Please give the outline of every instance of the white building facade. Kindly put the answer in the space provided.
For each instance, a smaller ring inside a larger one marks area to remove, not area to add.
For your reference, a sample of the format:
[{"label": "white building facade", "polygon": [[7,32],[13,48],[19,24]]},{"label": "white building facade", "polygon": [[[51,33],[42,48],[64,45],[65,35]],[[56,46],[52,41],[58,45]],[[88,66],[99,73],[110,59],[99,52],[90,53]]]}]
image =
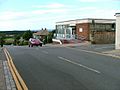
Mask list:
[{"label": "white building facade", "polygon": [[115,17],[116,15],[116,36],[115,45],[115,49],[120,49],[120,13],[116,13]]}]

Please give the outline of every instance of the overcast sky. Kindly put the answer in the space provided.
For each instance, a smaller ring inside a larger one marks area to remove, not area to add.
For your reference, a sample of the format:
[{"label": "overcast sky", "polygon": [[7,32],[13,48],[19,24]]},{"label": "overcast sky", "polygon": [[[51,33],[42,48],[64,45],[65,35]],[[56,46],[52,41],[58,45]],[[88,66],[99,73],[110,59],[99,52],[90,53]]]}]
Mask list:
[{"label": "overcast sky", "polygon": [[69,20],[87,18],[100,18],[115,19],[114,13],[120,12],[120,0],[0,0],[0,31],[5,30],[26,30],[30,29],[33,30],[37,30],[43,28],[54,29],[55,27],[55,23],[59,21]]}]

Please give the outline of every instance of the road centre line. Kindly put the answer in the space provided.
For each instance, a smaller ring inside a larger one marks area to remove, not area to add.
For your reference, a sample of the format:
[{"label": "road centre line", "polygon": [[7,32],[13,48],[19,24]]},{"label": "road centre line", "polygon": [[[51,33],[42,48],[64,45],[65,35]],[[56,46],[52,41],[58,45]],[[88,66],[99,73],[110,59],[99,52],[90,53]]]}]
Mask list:
[{"label": "road centre line", "polygon": [[102,72],[99,71],[88,67],[79,63],[74,62],[70,60],[60,56],[57,57],[60,59],[66,61],[75,65],[82,67],[86,69],[94,72],[100,74]]},{"label": "road centre line", "polygon": [[6,48],[4,48],[4,52],[6,56],[9,67],[11,71],[13,77],[18,90],[28,90],[28,88],[25,83],[24,81],[18,72],[14,64],[11,56],[10,55],[10,54]]},{"label": "road centre line", "polygon": [[43,53],[48,54],[48,52],[46,51],[42,51]]}]

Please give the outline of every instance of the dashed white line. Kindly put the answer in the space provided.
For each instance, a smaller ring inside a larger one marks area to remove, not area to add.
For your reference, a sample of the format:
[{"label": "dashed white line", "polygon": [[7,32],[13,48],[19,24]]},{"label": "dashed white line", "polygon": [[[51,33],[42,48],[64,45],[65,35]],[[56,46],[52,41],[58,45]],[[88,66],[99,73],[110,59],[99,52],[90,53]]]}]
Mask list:
[{"label": "dashed white line", "polygon": [[66,61],[75,65],[82,67],[86,69],[94,72],[100,74],[102,72],[99,71],[88,67],[79,63],[74,62],[70,60],[63,57],[58,56],[59,59]]},{"label": "dashed white line", "polygon": [[48,52],[46,51],[42,51],[43,53],[48,54]]}]

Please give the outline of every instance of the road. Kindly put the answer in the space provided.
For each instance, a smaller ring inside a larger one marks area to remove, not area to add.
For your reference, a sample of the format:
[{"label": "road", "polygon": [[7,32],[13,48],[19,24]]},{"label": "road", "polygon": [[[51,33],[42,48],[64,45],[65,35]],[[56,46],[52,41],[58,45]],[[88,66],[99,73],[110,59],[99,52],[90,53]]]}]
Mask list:
[{"label": "road", "polygon": [[22,47],[18,46],[14,47],[14,46],[7,47],[7,48],[11,55],[13,59],[13,61],[16,67],[26,83],[29,89],[30,90],[120,90],[120,60],[116,58],[111,57],[102,55],[97,53],[87,52],[77,48],[77,49],[72,48],[60,47],[31,47],[33,48],[26,47]]}]

